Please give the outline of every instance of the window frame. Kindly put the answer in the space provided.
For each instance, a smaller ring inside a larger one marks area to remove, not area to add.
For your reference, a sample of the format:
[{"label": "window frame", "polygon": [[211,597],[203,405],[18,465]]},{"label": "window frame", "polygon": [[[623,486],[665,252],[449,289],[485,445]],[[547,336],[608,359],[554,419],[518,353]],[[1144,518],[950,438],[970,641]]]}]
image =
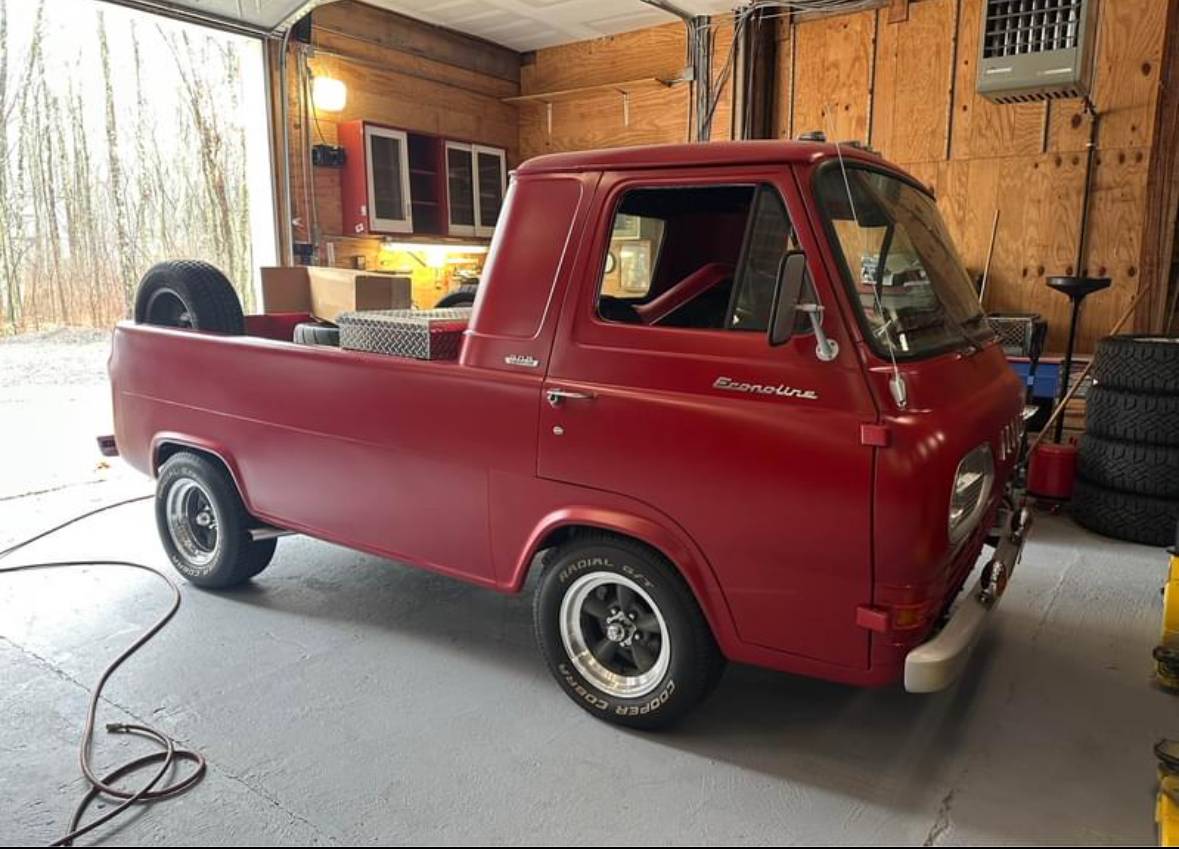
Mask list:
[{"label": "window frame", "polygon": [[[495,227],[503,210],[507,187],[506,170],[506,151],[502,148],[474,143],[470,144],[473,180],[472,184],[475,215],[474,235],[478,237],[491,237],[494,233]],[[494,222],[487,224],[483,222],[482,198],[480,192],[481,180],[479,166],[479,158],[482,154],[498,160],[499,194],[499,211]]]},{"label": "window frame", "polygon": [[[625,197],[633,191],[750,188],[752,193],[735,266],[733,288],[724,318],[727,324],[737,293],[737,276],[743,264],[749,247],[756,204],[761,191],[770,190],[775,193],[785,213],[795,239],[801,246],[800,231],[791,211],[791,204],[785,187],[776,179],[780,174],[760,172],[755,173],[719,176],[714,179],[703,178],[699,181],[669,180],[659,178],[645,179],[640,175],[626,175],[611,188],[608,203],[602,205],[606,217],[594,225],[597,229],[593,250],[597,250],[600,255],[592,269],[596,269],[588,284],[591,323],[598,327],[629,329],[643,333],[689,334],[689,338],[699,338],[704,334],[725,339],[759,339],[766,349],[773,349],[768,343],[768,330],[737,330],[731,327],[707,328],[631,324],[602,318],[598,311],[607,258],[612,240],[613,226]],[[660,240],[659,250],[651,266],[653,275],[662,257],[667,240],[665,232]]]},{"label": "window frame", "polygon": [[[363,126],[363,139],[366,170],[365,174],[368,196],[369,230],[378,233],[413,233],[412,201],[409,177],[408,150],[408,132],[403,130],[365,122]],[[402,194],[402,218],[385,218],[377,216],[375,167],[373,162],[372,141],[375,137],[397,141],[398,145],[399,180]]]},{"label": "window frame", "polygon": [[[832,220],[824,208],[820,193],[820,182],[830,170],[841,169],[840,159],[828,159],[814,168],[810,178],[810,186],[815,202],[815,211],[819,224],[821,237],[827,241],[827,247],[836,265],[837,284],[848,298],[854,322],[872,354],[884,361],[913,362],[932,359],[971,347],[971,342],[965,339],[952,340],[942,345],[915,352],[892,351],[880,344],[866,314],[855,304],[858,294],[855,290],[854,278]],[[934,193],[915,178],[901,171],[857,158],[847,160],[844,167],[877,173],[904,183],[928,197],[936,206],[937,200]]]},{"label": "window frame", "polygon": [[[443,166],[445,173],[447,209],[447,234],[454,236],[475,236],[478,219],[478,202],[475,192],[475,186],[477,179],[475,172],[475,158],[473,147],[470,143],[461,142],[445,139],[443,143]],[[449,156],[452,150],[467,154],[471,171],[472,198],[471,196],[472,224],[455,224],[453,218],[453,197],[450,179],[451,174]]]}]

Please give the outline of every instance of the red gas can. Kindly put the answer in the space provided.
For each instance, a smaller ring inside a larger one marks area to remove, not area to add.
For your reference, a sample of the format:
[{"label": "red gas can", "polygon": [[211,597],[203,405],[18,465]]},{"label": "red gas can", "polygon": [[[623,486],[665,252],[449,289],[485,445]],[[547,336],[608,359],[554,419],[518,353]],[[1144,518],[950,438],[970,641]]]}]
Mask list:
[{"label": "red gas can", "polygon": [[1037,447],[1031,456],[1028,473],[1028,491],[1035,496],[1059,499],[1070,499],[1074,485],[1077,461],[1077,447],[1073,444],[1059,444],[1044,442]]}]

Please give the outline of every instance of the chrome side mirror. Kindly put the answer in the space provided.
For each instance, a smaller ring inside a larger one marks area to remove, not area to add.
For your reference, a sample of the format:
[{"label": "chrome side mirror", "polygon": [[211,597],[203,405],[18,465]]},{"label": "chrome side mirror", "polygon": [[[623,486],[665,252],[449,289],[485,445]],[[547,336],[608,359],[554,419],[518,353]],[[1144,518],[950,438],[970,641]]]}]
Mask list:
[{"label": "chrome side mirror", "polygon": [[784,254],[779,263],[773,303],[771,307],[771,317],[769,333],[769,345],[780,346],[789,341],[793,334],[796,313],[799,307],[799,300],[806,274],[806,259],[804,254],[798,251],[792,251]]},{"label": "chrome side mirror", "polygon": [[[813,294],[813,286],[805,286],[809,279],[805,253],[798,251],[791,251],[784,254],[779,265],[774,301],[772,306],[769,338],[770,346],[779,346],[789,341],[793,334],[796,314],[800,312],[807,314],[817,342],[816,355],[823,362],[832,361],[838,354],[838,344],[827,336],[822,326],[824,308]],[[807,298],[802,298],[804,286],[808,291]]]}]

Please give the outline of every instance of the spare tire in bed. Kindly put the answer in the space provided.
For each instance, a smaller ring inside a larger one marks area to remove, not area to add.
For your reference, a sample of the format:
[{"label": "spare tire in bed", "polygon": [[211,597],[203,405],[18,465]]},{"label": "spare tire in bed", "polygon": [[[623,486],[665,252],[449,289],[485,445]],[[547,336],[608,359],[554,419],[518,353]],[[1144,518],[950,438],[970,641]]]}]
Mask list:
[{"label": "spare tire in bed", "polygon": [[302,322],[294,326],[293,339],[295,343],[306,345],[319,345],[339,347],[339,327],[318,322]]},{"label": "spare tire in bed", "polygon": [[468,307],[474,304],[478,287],[477,284],[462,284],[441,298],[435,305],[435,309],[462,307]]},{"label": "spare tire in bed", "polygon": [[193,329],[239,335],[244,334],[244,319],[239,298],[225,275],[209,263],[192,260],[174,260],[160,263],[152,267],[140,281],[136,295],[134,316],[137,323]]}]

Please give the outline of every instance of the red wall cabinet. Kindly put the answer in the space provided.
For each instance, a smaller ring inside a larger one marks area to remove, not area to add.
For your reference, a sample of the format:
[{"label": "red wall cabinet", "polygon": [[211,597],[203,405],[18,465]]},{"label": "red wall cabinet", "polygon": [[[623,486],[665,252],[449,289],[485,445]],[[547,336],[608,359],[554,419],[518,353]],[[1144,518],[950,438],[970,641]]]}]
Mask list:
[{"label": "red wall cabinet", "polygon": [[503,149],[453,140],[362,121],[351,121],[339,126],[339,142],[347,150],[341,185],[344,229],[348,235],[385,235],[408,234],[444,236],[489,237],[493,232],[506,187],[506,155]]}]

